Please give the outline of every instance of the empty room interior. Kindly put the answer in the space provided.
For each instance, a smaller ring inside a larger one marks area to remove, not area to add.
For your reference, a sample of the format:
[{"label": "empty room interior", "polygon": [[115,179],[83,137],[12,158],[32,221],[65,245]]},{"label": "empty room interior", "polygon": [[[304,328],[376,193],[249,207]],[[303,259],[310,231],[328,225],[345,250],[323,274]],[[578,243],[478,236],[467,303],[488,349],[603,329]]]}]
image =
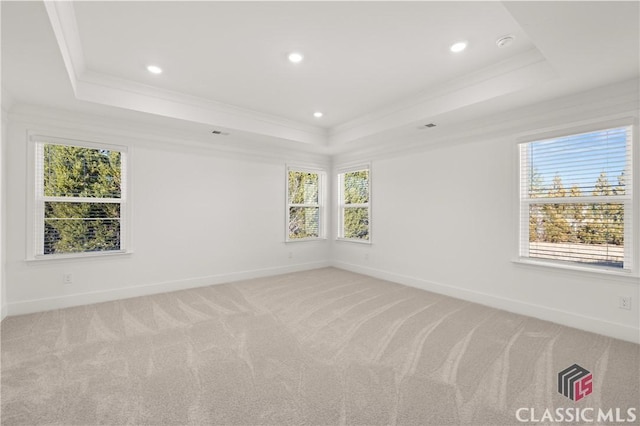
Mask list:
[{"label": "empty room interior", "polygon": [[7,425],[415,425],[640,424],[640,402],[640,1],[307,2],[123,1],[1,1],[2,122],[0,159],[1,423]]}]

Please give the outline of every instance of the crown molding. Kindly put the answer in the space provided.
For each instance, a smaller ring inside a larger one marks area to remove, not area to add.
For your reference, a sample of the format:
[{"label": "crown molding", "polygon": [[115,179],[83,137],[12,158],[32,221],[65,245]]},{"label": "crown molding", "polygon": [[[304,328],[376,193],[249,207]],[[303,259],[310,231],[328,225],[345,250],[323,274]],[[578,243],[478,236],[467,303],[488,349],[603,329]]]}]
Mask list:
[{"label": "crown molding", "polygon": [[74,9],[73,2],[69,1],[63,1],[45,0],[44,5],[53,29],[71,84],[75,93],[78,79],[85,72],[85,63]]},{"label": "crown molding", "polygon": [[218,128],[244,131],[312,145],[326,145],[326,130],[322,128],[303,124],[271,115],[253,111],[230,105],[193,96],[187,95],[85,70],[81,79],[77,81],[76,97],[83,100],[193,122],[205,124]]},{"label": "crown molding", "polygon": [[538,133],[547,129],[567,128],[577,126],[584,122],[603,121],[632,117],[640,117],[640,79],[631,79],[602,87],[533,104],[497,114],[491,114],[461,124],[452,129],[436,134],[416,130],[397,138],[394,144],[387,144],[381,139],[374,142],[370,140],[363,140],[337,147],[331,151],[333,161],[341,162],[364,158],[378,160],[417,154],[435,149],[479,141],[483,141],[507,138],[515,142],[523,134],[534,131]]},{"label": "crown molding", "polygon": [[82,50],[78,28],[72,2],[48,1],[45,5],[76,98],[80,100],[207,125],[220,129],[243,132],[297,143],[301,146],[306,145],[329,148],[329,152],[339,153],[349,149],[345,147],[367,138],[401,133],[409,126],[415,126],[443,114],[522,90],[558,77],[548,60],[535,48],[472,73],[455,78],[424,90],[411,99],[396,103],[329,129],[305,124],[277,116],[251,110],[212,100],[184,94],[107,75],[87,69]]},{"label": "crown molding", "polygon": [[479,117],[450,129],[438,128],[441,133],[427,133],[415,129],[396,138],[394,144],[388,144],[384,138],[378,138],[375,142],[368,139],[333,147],[306,145],[278,140],[265,143],[251,135],[234,133],[230,136],[217,139],[206,133],[165,122],[159,128],[156,124],[23,104],[15,104],[7,115],[10,124],[22,124],[30,128],[36,127],[64,134],[75,131],[93,138],[100,137],[109,142],[115,138],[154,148],[171,149],[196,149],[205,154],[223,155],[245,160],[276,163],[284,161],[307,161],[315,164],[342,163],[350,161],[377,160],[416,154],[447,146],[505,138],[515,141],[518,136],[531,131],[539,132],[549,128],[568,127],[587,121],[631,117],[638,117],[640,113],[640,80],[632,79],[611,85],[526,106],[498,114]]},{"label": "crown molding", "polygon": [[73,3],[47,0],[45,6],[76,98],[81,100],[210,125],[214,127],[240,130],[307,144],[327,145],[327,133],[324,128],[307,125],[275,116],[218,102],[186,95],[94,72],[87,69],[84,58]]},{"label": "crown molding", "polygon": [[329,145],[340,145],[382,132],[428,120],[441,114],[531,87],[531,86],[557,77],[556,73],[541,53],[535,48],[480,70],[472,74],[459,77],[423,91],[416,97],[389,106],[336,127],[330,133]]},{"label": "crown molding", "polygon": [[156,149],[192,151],[207,155],[214,155],[246,161],[281,163],[286,160],[291,161],[305,161],[315,164],[328,164],[329,158],[326,147],[321,147],[280,140],[267,144],[250,136],[234,134],[222,137],[213,136],[208,132],[203,133],[198,129],[163,124],[160,128],[154,124],[109,117],[26,104],[16,104],[8,115],[8,122],[12,125],[20,125],[37,132],[59,137],[108,143],[117,140],[124,144],[131,144]]}]

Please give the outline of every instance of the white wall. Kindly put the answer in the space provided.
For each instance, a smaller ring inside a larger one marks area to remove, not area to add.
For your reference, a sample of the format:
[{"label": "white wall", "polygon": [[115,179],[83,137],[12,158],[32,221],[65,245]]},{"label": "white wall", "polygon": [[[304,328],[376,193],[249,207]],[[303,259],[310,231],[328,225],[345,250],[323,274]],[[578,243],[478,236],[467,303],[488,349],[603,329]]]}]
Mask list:
[{"label": "white wall", "polygon": [[[193,145],[178,144],[179,140],[168,143],[158,141],[151,137],[112,135],[112,143],[130,145],[132,192],[131,197],[133,254],[70,260],[25,261],[27,230],[25,215],[27,200],[27,148],[26,133],[29,129],[54,136],[66,136],[70,132],[85,140],[110,138],[104,128],[118,129],[117,123],[104,122],[101,127],[86,125],[52,125],[51,121],[10,114],[8,139],[7,190],[7,244],[10,249],[6,252],[9,311],[11,315],[112,299],[325,266],[329,263],[329,245],[327,241],[285,244],[285,161],[296,160],[295,156],[287,158],[235,154]],[[73,273],[73,283],[65,285],[62,279],[64,273]],[[326,160],[321,157],[315,160],[321,167]]]},{"label": "white wall", "polygon": [[6,247],[5,230],[6,221],[5,206],[5,180],[4,176],[6,155],[5,150],[6,133],[7,123],[5,110],[2,108],[2,115],[0,127],[0,322],[7,314],[6,279],[5,254]]},{"label": "white wall", "polygon": [[[518,131],[512,129],[501,136],[487,137],[481,133],[450,145],[446,140],[418,152],[382,156],[372,161],[372,245],[366,245],[344,242],[334,242],[333,255],[337,266],[504,309],[632,341],[640,341],[639,291],[640,281],[638,277],[623,277],[522,265],[513,262],[517,257],[517,177],[515,148]],[[538,114],[531,114],[536,121],[524,119],[519,126],[519,131],[540,131],[542,124],[569,124],[571,120],[582,121],[586,118],[601,119],[608,113],[623,116],[630,114],[637,116],[637,111],[628,110],[629,105],[638,105],[638,100],[629,104],[626,96],[615,101],[599,93],[597,99],[575,97],[575,109],[562,111],[551,109],[549,105],[537,105]],[[632,296],[632,311],[618,309],[618,298],[621,294]],[[607,107],[591,117],[586,117],[584,112],[596,103]],[[336,158],[335,166],[349,158]]]},{"label": "white wall", "polygon": [[[333,157],[333,166],[355,161],[372,161],[373,245],[342,242],[284,243],[285,163],[328,165],[328,156],[288,152],[281,147],[271,153],[229,152],[181,140],[163,128],[155,132],[136,132],[117,122],[58,113],[11,113],[6,157],[6,274],[8,307],[10,315],[323,266],[328,264],[631,341],[639,341],[640,279],[528,266],[511,262],[516,256],[516,140],[520,134],[612,117],[638,115],[637,81],[521,109],[458,127],[459,132],[444,132],[436,139],[393,141],[394,153],[377,146]],[[82,138],[113,136],[113,143],[130,144],[132,157],[133,255],[71,261],[25,262],[26,222],[26,130],[33,129],[56,136],[75,131]],[[633,297],[631,312],[617,308],[620,295]],[[73,273],[74,284],[63,285],[62,273]]]},{"label": "white wall", "polygon": [[[0,87],[1,91],[0,96],[0,111],[1,115],[0,124],[0,322],[4,319],[7,314],[7,307],[5,271],[5,239],[4,235],[5,223],[5,197],[4,176],[5,150],[6,128],[7,121],[6,112],[9,107],[9,97],[5,90]],[[0,83],[2,80],[1,73],[2,67],[0,54]],[[0,7],[0,23],[1,21],[1,15],[2,7]],[[1,38],[1,30],[0,32],[0,40]]]}]

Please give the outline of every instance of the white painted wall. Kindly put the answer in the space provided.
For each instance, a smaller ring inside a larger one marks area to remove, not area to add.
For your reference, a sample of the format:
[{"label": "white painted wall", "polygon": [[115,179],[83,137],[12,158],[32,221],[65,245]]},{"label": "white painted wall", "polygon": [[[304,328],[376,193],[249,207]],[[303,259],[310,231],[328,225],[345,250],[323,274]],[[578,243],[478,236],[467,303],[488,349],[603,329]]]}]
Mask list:
[{"label": "white painted wall", "polygon": [[[130,146],[131,197],[133,254],[71,260],[26,261],[25,241],[28,237],[25,216],[27,201],[27,148],[26,133],[29,129],[54,136],[65,136],[70,132],[85,140],[109,137],[104,128],[118,129],[117,123],[103,123],[103,127],[92,130],[92,126],[52,126],[49,120],[10,116],[8,138],[7,191],[7,274],[9,309],[11,315],[241,279],[325,266],[329,261],[329,245],[327,241],[285,244],[285,162],[297,160],[294,153],[289,158],[241,156],[199,146],[160,142],[150,137],[114,135],[112,142]],[[65,286],[62,279],[64,273],[73,273],[73,283]],[[317,165],[322,166],[326,159],[320,157]]]},{"label": "white painted wall", "polygon": [[6,249],[5,228],[6,221],[5,206],[5,178],[4,180],[6,154],[5,151],[6,131],[7,125],[6,114],[3,108],[0,129],[0,322],[7,314],[6,279],[5,256]]},{"label": "white painted wall", "polygon": [[[458,126],[458,133],[441,132],[435,139],[393,141],[394,153],[378,146],[334,156],[333,166],[355,161],[372,161],[373,245],[342,242],[284,243],[285,163],[328,165],[328,156],[290,152],[281,147],[267,155],[206,148],[202,144],[186,143],[163,128],[154,133],[129,131],[123,123],[72,115],[63,121],[56,113],[10,114],[6,151],[6,274],[8,306],[10,315],[324,266],[328,264],[631,341],[639,341],[640,279],[528,266],[511,262],[516,256],[516,139],[523,133],[611,117],[638,116],[637,81],[594,91]],[[91,141],[92,135],[113,136],[113,142],[130,145],[132,161],[132,219],[134,254],[124,256],[70,261],[25,262],[27,176],[26,131],[33,128],[58,136],[71,131]],[[617,308],[619,295],[632,296],[632,311]],[[62,273],[73,273],[74,284],[64,286]],[[335,199],[335,187],[329,189],[330,200]],[[638,172],[634,187],[640,188]]]},{"label": "white painted wall", "polygon": [[[9,97],[5,90],[0,87],[1,91],[0,96],[0,112],[1,116],[0,123],[0,322],[4,319],[7,314],[7,307],[5,271],[5,235],[4,231],[5,227],[5,191],[4,182],[5,184],[4,173],[5,169],[4,165],[6,157],[5,152],[6,129],[7,121],[6,111],[8,111]],[[1,54],[0,56],[0,82],[2,81],[1,72],[2,74]],[[1,15],[2,7],[0,7],[0,23],[1,21]],[[0,32],[0,40],[1,38],[1,30]]]},{"label": "white painted wall", "polygon": [[[604,102],[601,91],[596,99],[583,96],[574,98],[576,106],[572,111],[550,109],[550,105],[538,105],[536,114],[530,109],[532,119],[522,121],[517,132],[513,128],[501,136],[487,137],[481,133],[450,145],[446,140],[419,152],[382,156],[372,161],[372,246],[339,241],[333,243],[333,254],[336,265],[343,268],[478,302],[503,309],[633,341],[640,341],[639,291],[640,277],[614,277],[606,275],[523,265],[512,262],[517,256],[517,176],[515,148],[518,133],[524,131],[538,131],[545,125],[558,125],[558,116],[565,115],[561,122],[569,125],[573,114],[573,120],[600,119],[608,114],[637,116],[637,110],[628,110],[629,105],[638,105],[636,89],[636,101],[629,104],[627,98]],[[629,311],[618,309],[618,298],[621,294],[633,297],[633,309]],[[585,111],[596,103],[606,108],[591,117],[585,117]],[[336,158],[335,166],[351,158]]]}]

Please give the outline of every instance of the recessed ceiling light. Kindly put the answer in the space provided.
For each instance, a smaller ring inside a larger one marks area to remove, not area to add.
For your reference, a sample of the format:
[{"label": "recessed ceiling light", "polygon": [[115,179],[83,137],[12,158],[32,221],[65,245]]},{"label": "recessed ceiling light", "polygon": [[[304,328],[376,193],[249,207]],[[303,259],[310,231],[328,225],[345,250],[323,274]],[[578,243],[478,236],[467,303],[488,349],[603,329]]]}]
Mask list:
[{"label": "recessed ceiling light", "polygon": [[496,40],[496,44],[499,48],[503,48],[508,46],[513,43],[514,39],[515,41],[515,36],[511,35],[507,35],[499,38]]},{"label": "recessed ceiling light", "polygon": [[148,71],[153,74],[160,74],[164,71],[161,68],[155,65],[150,65],[146,67]]},{"label": "recessed ceiling light", "polygon": [[288,55],[288,57],[289,61],[293,63],[299,63],[303,60],[304,56],[300,53],[296,52],[293,52]]},{"label": "recessed ceiling light", "polygon": [[314,112],[313,115],[315,118],[321,118],[323,115],[323,113],[318,111],[316,112]]},{"label": "recessed ceiling light", "polygon": [[456,53],[460,52],[466,49],[468,43],[465,41],[459,41],[461,42],[457,42],[450,47],[450,51]]}]

